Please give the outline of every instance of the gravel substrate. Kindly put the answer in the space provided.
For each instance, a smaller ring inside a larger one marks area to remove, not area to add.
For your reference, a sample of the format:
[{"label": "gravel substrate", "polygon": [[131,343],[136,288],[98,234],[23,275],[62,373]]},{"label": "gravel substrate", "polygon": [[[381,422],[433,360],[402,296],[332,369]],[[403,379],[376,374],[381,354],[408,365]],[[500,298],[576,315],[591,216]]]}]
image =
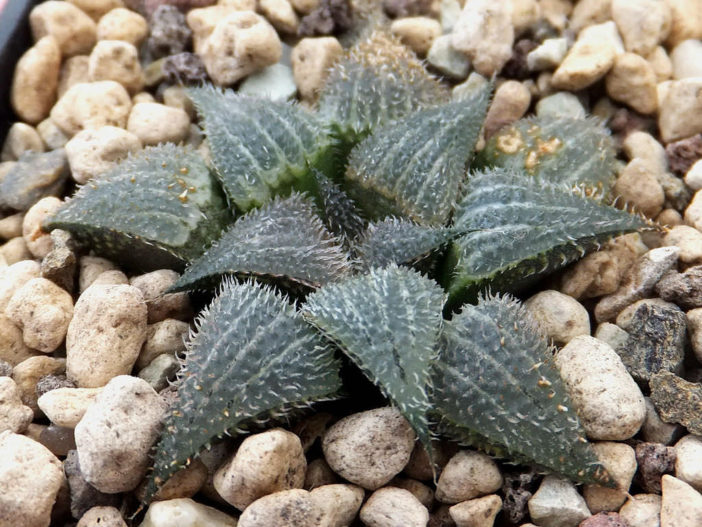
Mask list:
[{"label": "gravel substrate", "polygon": [[35,7],[29,19],[35,42],[16,65],[10,102],[20,120],[12,125],[0,152],[0,381],[0,527],[43,527],[47,526],[238,527],[492,527],[701,527],[702,515],[702,0],[383,0],[388,28],[458,95],[496,78],[496,88],[483,130],[484,138],[531,112],[580,118],[592,113],[607,123],[619,147],[620,169],[614,193],[666,230],[621,236],[548,280],[525,304],[559,350],[555,359],[587,435],[619,488],[583,485],[495,460],[478,451],[437,442],[438,480],[410,425],[395,408],[383,407],[347,415],[317,412],[291,424],[215,444],[165,485],[149,507],[134,517],[165,411],[174,395],[173,381],[196,308],[186,293],[163,295],[179,276],[169,269],[134,276],[106,259],[80,251],[65,231],[43,232],[40,225],[75,189],[143,147],[171,141],[199,147],[204,138],[183,87],[205,81],[278,100],[295,99],[311,107],[330,67],[342,54],[362,7],[373,0],[50,0]]}]

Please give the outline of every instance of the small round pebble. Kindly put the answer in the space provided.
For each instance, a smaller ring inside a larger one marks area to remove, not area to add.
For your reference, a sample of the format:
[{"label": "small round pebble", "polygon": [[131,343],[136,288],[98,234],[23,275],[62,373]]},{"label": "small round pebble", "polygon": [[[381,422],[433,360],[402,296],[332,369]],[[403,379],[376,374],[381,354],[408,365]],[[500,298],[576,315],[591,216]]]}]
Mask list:
[{"label": "small round pebble", "polygon": [[628,523],[629,527],[660,527],[661,496],[656,494],[637,494],[630,497],[626,503],[621,508],[619,512],[622,519]]},{"label": "small round pebble", "polygon": [[571,482],[554,476],[546,476],[536,492],[528,502],[529,512],[532,520],[541,527],[561,527],[565,525],[576,525],[590,516],[590,512],[585,501]]},{"label": "small round pebble", "polygon": [[364,490],[356,485],[344,484],[328,484],[314,489],[310,492],[310,496],[315,500],[320,508],[323,512],[324,521],[323,525],[327,527],[345,527],[351,524],[357,515],[365,496]]},{"label": "small round pebble", "polygon": [[32,421],[34,416],[32,409],[24,405],[21,398],[21,391],[13,379],[7,376],[2,376],[0,379],[0,432],[9,431],[15,433],[20,433],[24,432]]},{"label": "small round pebble", "polygon": [[407,527],[425,527],[429,520],[429,512],[410,491],[393,487],[384,487],[374,491],[360,511],[359,516],[362,522],[369,527],[393,527],[400,525]]},{"label": "small round pebble", "polygon": [[393,21],[390,27],[390,31],[419,56],[425,56],[431,47],[434,40],[442,34],[442,30],[440,22],[432,18],[422,16],[401,18]]},{"label": "small round pebble", "polygon": [[30,357],[40,355],[37,351],[30,349],[24,342],[22,335],[22,330],[15,325],[11,320],[4,315],[0,315],[0,360],[5,361],[13,366],[18,364]]},{"label": "small round pebble", "polygon": [[625,440],[637,433],[644,421],[646,414],[645,401],[640,389],[627,371],[620,358],[610,346],[595,338],[587,336],[577,336],[561,349],[556,356],[555,360],[572,401],[577,410],[581,422],[589,438],[603,440]]},{"label": "small round pebble", "polygon": [[21,520],[21,527],[47,527],[51,520],[51,512],[64,479],[62,464],[49,450],[37,442],[24,436],[7,431],[0,433],[0,450],[3,454],[0,458],[0,510],[7,526],[20,525],[17,521]]},{"label": "small round pebble", "polygon": [[55,38],[63,57],[69,57],[89,52],[96,42],[96,24],[86,13],[69,2],[51,0],[35,6],[30,13],[29,20],[33,37],[35,41],[47,35],[51,35]]},{"label": "small round pebble", "polygon": [[145,40],[149,33],[147,22],[140,14],[125,8],[117,7],[102,16],[99,20],[96,30],[98,40],[121,40],[138,47]]},{"label": "small round pebble", "polygon": [[676,461],[675,462],[675,476],[685,482],[702,492],[702,437],[694,435],[686,435],[675,444]]},{"label": "small round pebble", "polygon": [[637,468],[636,456],[633,448],[623,443],[602,441],[593,444],[593,448],[600,461],[616,484],[617,488],[611,488],[598,485],[585,485],[583,494],[588,507],[593,514],[603,511],[617,511],[626,500],[628,491]]},{"label": "small round pebble", "polygon": [[128,527],[124,520],[118,509],[107,506],[98,506],[90,509],[81,517],[76,527]]},{"label": "small round pebble", "polygon": [[214,508],[196,502],[188,498],[179,498],[163,501],[153,502],[148,509],[140,527],[191,527],[237,527],[237,520]]},{"label": "small round pebble", "polygon": [[260,527],[265,526],[288,527],[323,527],[325,518],[323,510],[309,492],[301,489],[294,489],[277,492],[260,498],[247,507],[239,518],[237,527]]},{"label": "small round pebble", "polygon": [[140,140],[137,136],[122,128],[111,126],[106,126],[96,129],[90,129],[81,131],[68,141],[65,147],[73,179],[80,184],[84,184],[95,176],[107,171],[120,161],[127,157],[129,153],[135,153],[141,149],[142,145]]},{"label": "small round pebble", "polygon": [[50,235],[42,229],[42,224],[46,218],[53,215],[63,204],[63,201],[53,196],[49,196],[39,200],[29,208],[23,219],[22,230],[22,234],[28,249],[32,254],[34,258],[44,258],[52,250],[54,245]]},{"label": "small round pebble", "polygon": [[46,36],[40,40],[22,55],[15,68],[10,95],[11,104],[14,110],[20,118],[30,124],[37,124],[48,116],[51,109],[56,100],[61,60],[61,52],[55,39],[51,36]]},{"label": "small round pebble", "polygon": [[121,40],[101,40],[94,47],[90,55],[88,67],[88,74],[91,81],[113,80],[123,85],[130,94],[138,93],[144,85],[144,79],[136,47],[132,44]]},{"label": "small round pebble", "polygon": [[481,452],[466,450],[462,450],[455,454],[448,462],[442,471],[437,484],[436,493],[436,499],[443,503],[456,503],[468,500],[495,492],[502,486],[503,480],[497,464],[489,457]]},{"label": "small round pebble", "polygon": [[64,372],[66,363],[65,359],[51,357],[42,355],[28,358],[15,366],[14,365],[12,378],[14,379],[21,391],[23,403],[28,406],[34,411],[36,416],[40,412],[37,402],[38,396],[36,390],[37,382],[44,376],[50,374],[60,374]]},{"label": "small round pebble", "polygon": [[669,475],[663,475],[661,481],[662,491],[661,512],[660,519],[661,527],[699,527],[702,523],[702,495],[691,486],[681,480]]},{"label": "small round pebble", "polygon": [[37,402],[39,407],[49,419],[53,423],[59,426],[70,428],[75,428],[82,418],[90,405],[94,402],[96,397],[102,390],[102,388],[66,388],[53,389],[40,396]]},{"label": "small round pebble", "polygon": [[84,129],[106,126],[126,127],[131,108],[131,100],[127,91],[121,84],[112,80],[91,82],[81,82],[73,85],[63,95],[51,110],[51,118],[61,130],[71,137]]},{"label": "small round pebble", "polygon": [[552,339],[555,344],[559,346],[565,345],[578,335],[590,335],[590,322],[587,310],[574,298],[554,290],[546,290],[536,294],[528,299],[525,303],[526,308],[535,319],[548,338]]},{"label": "small round pebble", "polygon": [[337,39],[333,37],[302,38],[293,49],[291,57],[294,80],[303,99],[313,100],[326,81],[330,68],[343,53],[343,49]]},{"label": "small round pebble", "polygon": [[130,284],[141,291],[148,308],[148,315],[149,325],[168,319],[186,320],[192,315],[192,311],[187,293],[175,293],[165,294],[165,291],[177,281],[180,275],[174,271],[166,269],[162,269],[134,277],[130,280]]},{"label": "small round pebble", "polygon": [[79,293],[81,294],[104,272],[117,270],[117,267],[110,261],[104,258],[93,256],[82,256],[79,261]]},{"label": "small round pebble", "polygon": [[31,151],[34,152],[43,152],[45,149],[41,138],[38,132],[34,127],[22,122],[15,122],[7,132],[0,156],[0,161],[6,161],[17,160],[23,153]]},{"label": "small round pebble", "polygon": [[218,493],[229,503],[242,511],[257,499],[275,492],[303,487],[307,464],[299,438],[294,434],[279,428],[248,437],[242,443],[234,456],[218,469],[214,477],[214,485]]},{"label": "small round pebble", "polygon": [[331,468],[343,478],[364,488],[371,490],[377,489],[388,482],[401,471],[408,462],[415,443],[416,435],[409,424],[398,410],[390,407],[385,407],[350,415],[342,419],[327,430],[323,437],[322,446],[325,458]]},{"label": "small round pebble", "polygon": [[184,110],[157,103],[144,102],[135,104],[130,113],[126,127],[128,131],[136,136],[145,145],[154,145],[169,142],[179,143],[187,138],[190,127],[190,118]]},{"label": "small round pebble", "polygon": [[449,508],[449,514],[456,524],[456,527],[493,527],[496,516],[502,508],[502,501],[500,497],[495,494],[479,498],[461,502]]},{"label": "small round pebble", "polygon": [[150,451],[159,434],[162,420],[166,405],[162,398],[143,380],[123,374],[111,380],[97,396],[75,428],[75,438],[81,470],[88,482],[100,491],[108,493],[126,492],[134,489],[144,477],[150,462]]}]

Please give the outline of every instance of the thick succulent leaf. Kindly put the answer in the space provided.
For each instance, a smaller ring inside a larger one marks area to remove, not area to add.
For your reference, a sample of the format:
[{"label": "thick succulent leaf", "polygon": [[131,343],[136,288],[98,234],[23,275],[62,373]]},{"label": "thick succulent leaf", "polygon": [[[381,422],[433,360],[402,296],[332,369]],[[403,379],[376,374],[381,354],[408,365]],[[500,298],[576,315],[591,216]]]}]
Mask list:
[{"label": "thick succulent leaf", "polygon": [[510,126],[503,128],[489,139],[476,162],[486,166],[509,168],[540,176],[546,181],[559,182],[574,186],[583,184],[600,194],[607,194],[616,180],[615,147],[607,129],[595,118],[579,119],[549,117],[539,118],[532,117],[520,120]]},{"label": "thick succulent leaf", "polygon": [[405,264],[417,261],[447,244],[455,236],[455,232],[452,228],[423,226],[410,221],[396,218],[385,218],[387,219],[369,225],[354,247],[356,253],[367,268],[387,266],[391,264]]},{"label": "thick succulent leaf", "polygon": [[429,405],[427,392],[430,375],[430,365],[436,355],[436,346],[441,324],[441,312],[444,295],[438,284],[412,270],[393,266],[383,269],[372,269],[370,273],[329,285],[310,295],[302,309],[305,318],[341,347],[364,372],[400,410],[414,428],[421,441],[430,449],[430,437],[427,420]]},{"label": "thick succulent leaf", "polygon": [[440,225],[446,222],[459,193],[459,188],[482,126],[490,96],[491,87],[487,86],[470,97],[417,112],[376,131],[356,146],[351,153],[346,174],[347,185],[351,195],[370,217],[383,218],[389,214],[403,216],[419,223]]},{"label": "thick succulent leaf", "polygon": [[77,240],[88,245],[96,252],[132,268],[144,270],[168,267],[182,268],[184,263],[199,257],[212,240],[217,237],[230,218],[226,203],[218,184],[198,154],[191,150],[169,144],[146,149],[84,185],[59,211],[45,222],[46,229],[60,228],[71,232]]},{"label": "thick succulent leaf", "polygon": [[455,228],[466,232],[454,242],[448,264],[449,290],[453,300],[460,297],[466,288],[477,289],[489,281],[493,289],[516,291],[541,276],[562,267],[599,247],[602,242],[621,234],[638,230],[648,225],[640,217],[614,208],[584,196],[583,192],[536,177],[503,169],[497,169],[491,172],[474,174],[469,181],[466,195],[455,211]]},{"label": "thick succulent leaf", "polygon": [[350,49],[342,59],[338,61],[332,69],[320,97],[319,112],[324,119],[331,124],[344,141],[352,144],[378,126],[407,115],[421,108],[433,105],[446,98],[447,94],[435,78],[430,76],[415,55],[393,37],[385,33],[375,32],[370,37]]},{"label": "thick succulent leaf", "polygon": [[585,437],[585,433],[569,400],[558,370],[553,366],[552,355],[546,340],[525,308],[510,297],[481,299],[477,306],[467,305],[450,321],[444,323],[439,360],[435,363],[432,400],[438,421],[439,432],[461,442],[487,449],[491,454],[537,465],[580,482],[610,484],[609,476]]},{"label": "thick succulent leaf", "polygon": [[354,202],[337,183],[329,179],[319,172],[315,170],[315,179],[317,187],[316,194],[320,197],[321,215],[328,229],[335,235],[344,237],[346,239],[352,239],[359,235],[362,231],[364,226],[364,222]]},{"label": "thick succulent leaf", "polygon": [[188,343],[186,359],[179,375],[178,394],[165,420],[163,431],[156,447],[153,471],[148,479],[145,502],[149,501],[155,492],[165,481],[205,447],[213,439],[225,433],[236,434],[253,421],[279,416],[281,411],[333,397],[341,387],[339,374],[340,364],[328,342],[304,321],[289,303],[266,287],[250,282],[238,284],[231,280],[225,280],[220,293],[197,321],[197,332]]},{"label": "thick succulent leaf", "polygon": [[247,211],[266,202],[274,195],[288,192],[290,188],[308,189],[310,174],[309,166],[322,162],[326,155],[331,155],[331,140],[316,116],[298,105],[239,95],[232,91],[222,91],[208,86],[189,89],[189,94],[203,120],[203,126],[207,137],[213,163],[230,200],[242,211]]},{"label": "thick succulent leaf", "polygon": [[204,255],[189,266],[171,290],[178,291],[191,289],[215,282],[222,275],[228,274],[249,275],[261,275],[280,277],[315,288],[350,274],[351,266],[347,254],[336,239],[328,232],[315,212],[312,202],[296,192],[287,198],[275,198],[261,208],[251,211],[236,221]]}]

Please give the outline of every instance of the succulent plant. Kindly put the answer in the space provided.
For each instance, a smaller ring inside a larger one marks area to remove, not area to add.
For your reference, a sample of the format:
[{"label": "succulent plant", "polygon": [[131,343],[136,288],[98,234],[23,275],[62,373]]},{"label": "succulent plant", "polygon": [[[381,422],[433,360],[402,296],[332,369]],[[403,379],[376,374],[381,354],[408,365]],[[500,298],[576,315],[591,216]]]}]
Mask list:
[{"label": "succulent plant", "polygon": [[490,84],[459,100],[449,100],[444,89],[405,48],[386,35],[377,34],[349,51],[332,71],[315,112],[291,103],[274,103],[208,87],[190,89],[209,145],[209,164],[182,147],[160,146],[145,150],[84,186],[45,226],[66,229],[96,251],[141,268],[188,266],[172,290],[211,289],[222,283],[214,300],[199,316],[177,384],[178,393],[156,449],[145,500],[151,499],[159,486],[215,439],[320,400],[354,395],[353,386],[342,387],[341,363],[349,358],[405,416],[429,452],[432,438],[438,435],[584,482],[612,483],[587,440],[552,360],[553,350],[513,294],[547,274],[570,263],[614,236],[648,227],[640,216],[613,207],[609,193],[615,169],[613,144],[604,128],[594,120],[522,120],[494,134],[474,160],[475,147],[490,98]]}]

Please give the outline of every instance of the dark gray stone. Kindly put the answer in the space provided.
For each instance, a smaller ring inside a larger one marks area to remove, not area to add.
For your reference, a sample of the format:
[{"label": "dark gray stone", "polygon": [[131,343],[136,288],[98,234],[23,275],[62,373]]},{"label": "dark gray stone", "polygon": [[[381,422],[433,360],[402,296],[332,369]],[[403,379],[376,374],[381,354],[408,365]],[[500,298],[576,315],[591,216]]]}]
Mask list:
[{"label": "dark gray stone", "polygon": [[55,375],[57,374],[46,374],[38,379],[35,390],[38,398],[44,394],[52,390],[60,388],[76,388],[75,384],[72,381],[68,380],[65,374]]},{"label": "dark gray stone", "polygon": [[105,494],[96,489],[87,482],[82,474],[76,450],[70,450],[67,455],[64,465],[64,471],[67,478],[70,491],[71,504],[70,506],[72,516],[76,519],[80,519],[86,511],[95,506],[108,506],[119,507],[121,500],[121,494]]},{"label": "dark gray stone", "polygon": [[76,449],[74,433],[74,429],[51,424],[43,429],[39,436],[39,442],[51,451],[54,455],[62,457],[67,455],[68,452]]},{"label": "dark gray stone", "polygon": [[12,377],[13,367],[10,363],[3,360],[0,360],[0,377],[5,376]]},{"label": "dark gray stone", "polygon": [[662,372],[652,376],[650,383],[651,393],[650,398],[663,421],[670,423],[678,423],[686,427],[691,434],[702,435],[702,384],[687,381],[670,372]]},{"label": "dark gray stone", "polygon": [[665,300],[676,304],[686,311],[692,309],[702,306],[702,266],[696,266],[688,268],[685,272],[671,271],[665,274],[656,286],[656,292]]},{"label": "dark gray stone", "polygon": [[73,240],[70,234],[66,231],[60,229],[56,229],[51,232],[51,236],[54,247],[46,256],[42,261],[40,271],[42,277],[52,281],[65,290],[72,294],[74,288],[77,268],[77,256],[75,252]]},{"label": "dark gray stone", "polygon": [[204,64],[201,58],[196,54],[188,52],[184,52],[166,57],[162,65],[162,70],[166,81],[175,84],[199,84],[207,81],[208,77]]},{"label": "dark gray stone", "polygon": [[541,478],[533,468],[526,471],[509,471],[504,473],[504,481],[502,489],[504,494],[503,505],[503,511],[505,515],[511,523],[518,524],[522,523],[528,512],[527,508],[529,500],[538,486]]},{"label": "dark gray stone", "polygon": [[20,211],[25,211],[40,199],[49,196],[60,196],[69,174],[69,167],[64,149],[58,149],[45,153],[26,152],[0,181],[0,206],[8,207]]},{"label": "dark gray stone", "polygon": [[637,464],[636,482],[648,493],[661,494],[661,479],[664,474],[672,474],[675,468],[676,452],[674,447],[669,447],[660,443],[642,442],[635,446],[635,452]]},{"label": "dark gray stone", "polygon": [[153,59],[181,53],[186,50],[192,37],[192,32],[186,23],[185,15],[176,7],[171,5],[160,5],[155,10],[149,19],[150,31],[150,35],[147,41],[147,47]]},{"label": "dark gray stone", "polygon": [[615,350],[619,355],[630,374],[638,381],[648,382],[652,375],[661,371],[680,372],[684,358],[686,339],[687,322],[684,312],[675,306],[663,306],[652,303],[642,302],[625,324],[618,323],[629,334],[629,338],[621,345],[617,346]]}]

